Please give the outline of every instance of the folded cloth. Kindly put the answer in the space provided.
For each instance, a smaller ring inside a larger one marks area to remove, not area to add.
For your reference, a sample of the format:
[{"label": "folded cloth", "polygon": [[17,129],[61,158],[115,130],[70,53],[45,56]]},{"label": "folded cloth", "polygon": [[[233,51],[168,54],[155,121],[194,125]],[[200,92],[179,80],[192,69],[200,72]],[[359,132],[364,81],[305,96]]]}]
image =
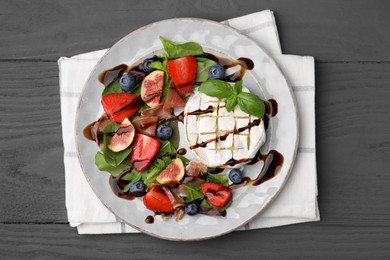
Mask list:
[{"label": "folded cloth", "polygon": [[[279,195],[270,206],[248,224],[239,229],[242,230],[271,227],[320,220],[317,202],[317,185],[316,170],[314,97],[315,91],[314,68],[314,58],[305,56],[282,55],[277,29],[273,13],[269,10],[262,11],[222,22],[249,36],[271,55],[281,68],[292,87],[297,100],[300,117],[300,138],[298,152],[293,170],[288,181]],[[139,232],[122,222],[103,205],[93,192],[85,178],[79,163],[76,150],[74,127],[76,110],[79,96],[83,86],[94,66],[107,50],[101,50],[74,56],[70,58],[62,57],[58,60],[59,67],[62,125],[64,148],[65,180],[66,188],[66,205],[69,223],[73,227],[77,227],[79,234],[127,233]]]}]

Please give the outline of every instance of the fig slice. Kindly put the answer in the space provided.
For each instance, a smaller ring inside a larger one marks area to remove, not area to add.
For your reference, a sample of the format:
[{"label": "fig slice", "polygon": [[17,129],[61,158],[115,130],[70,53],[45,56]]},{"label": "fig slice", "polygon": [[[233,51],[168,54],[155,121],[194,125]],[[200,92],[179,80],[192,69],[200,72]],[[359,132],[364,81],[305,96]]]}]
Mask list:
[{"label": "fig slice", "polygon": [[135,129],[133,125],[131,123],[128,118],[125,118],[120,125],[118,129],[114,135],[111,139],[108,145],[108,147],[111,151],[116,152],[122,151],[129,147],[133,141],[135,134]]},{"label": "fig slice", "polygon": [[157,106],[160,102],[161,97],[164,83],[164,72],[159,70],[155,70],[145,77],[142,83],[141,88],[141,97],[142,99],[148,106],[153,107]]},{"label": "fig slice", "polygon": [[159,175],[156,179],[159,183],[168,186],[172,186],[178,183],[184,176],[185,171],[183,161],[179,158],[177,158],[167,166]]}]

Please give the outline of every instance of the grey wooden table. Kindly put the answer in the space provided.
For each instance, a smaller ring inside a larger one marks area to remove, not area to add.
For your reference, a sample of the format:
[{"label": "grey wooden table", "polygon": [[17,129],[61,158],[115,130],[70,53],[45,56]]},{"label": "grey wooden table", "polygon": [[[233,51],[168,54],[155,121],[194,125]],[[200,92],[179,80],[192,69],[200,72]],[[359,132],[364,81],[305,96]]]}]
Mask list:
[{"label": "grey wooden table", "polygon": [[[273,0],[249,1],[177,0],[161,1],[155,0],[133,1],[20,1],[0,0],[0,255],[0,259],[29,258],[91,258],[104,259],[115,258],[144,259],[155,258],[178,259],[271,259],[293,258],[300,259],[364,259],[373,258],[390,259],[390,14],[390,1],[287,1]],[[108,47],[132,30],[158,20],[176,17],[199,17],[219,21],[265,9],[275,10],[283,51],[287,54],[310,55],[316,57],[316,84],[317,158],[321,222],[234,233],[208,241],[181,243],[161,240],[141,234],[81,236],[67,224],[65,204],[63,153],[60,113],[57,58]]]}]

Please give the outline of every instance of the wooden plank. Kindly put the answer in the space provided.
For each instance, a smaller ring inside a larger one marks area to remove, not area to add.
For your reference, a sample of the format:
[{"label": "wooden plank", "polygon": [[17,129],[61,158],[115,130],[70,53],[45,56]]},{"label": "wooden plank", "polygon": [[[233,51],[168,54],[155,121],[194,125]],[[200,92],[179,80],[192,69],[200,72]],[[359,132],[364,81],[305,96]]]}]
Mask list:
[{"label": "wooden plank", "polygon": [[390,255],[390,227],[366,227],[332,226],[316,224],[305,224],[268,229],[232,233],[215,239],[197,242],[174,242],[161,240],[141,234],[99,235],[77,235],[75,231],[67,225],[58,224],[44,225],[10,225],[0,224],[0,251],[3,258],[16,259],[36,258],[43,259],[82,259],[86,258],[91,259],[194,259],[293,259],[388,259]]},{"label": "wooden plank", "polygon": [[34,62],[0,62],[0,72],[2,76],[0,82],[0,150],[1,158],[0,171],[2,177],[0,183],[0,220],[8,222],[45,222],[66,221],[66,216],[64,195],[65,191],[64,180],[64,169],[62,156],[63,152],[60,115],[60,105],[58,81],[58,71],[56,63]]},{"label": "wooden plank", "polygon": [[335,61],[357,60],[380,61],[390,61],[389,43],[390,39],[390,17],[388,13],[390,2],[384,0],[368,1],[361,0],[352,2],[297,0],[292,4],[282,0],[272,0],[256,1],[252,0],[232,1],[210,1],[194,0],[190,1],[170,0],[163,1],[151,0],[130,3],[124,0],[111,2],[103,0],[95,1],[75,1],[45,0],[38,3],[23,0],[21,1],[0,1],[0,8],[0,59],[5,60],[24,59],[47,60],[55,60],[62,56],[69,56],[89,51],[110,47],[118,40],[130,32],[142,26],[159,20],[177,17],[199,17],[219,21],[266,9],[272,9],[275,13],[284,52],[289,54],[312,55],[320,60]]},{"label": "wooden plank", "polygon": [[[390,81],[390,64],[364,63],[326,64],[317,64],[316,116],[317,120],[317,142],[319,193],[319,203],[323,221],[328,224],[377,226],[381,225],[390,226],[390,207],[388,200],[390,193],[389,157],[390,153],[390,124],[388,117],[390,110],[388,103],[390,96],[388,85]],[[64,170],[62,156],[63,150],[62,146],[57,64],[53,62],[0,62],[0,91],[0,151],[1,159],[0,170],[1,174],[0,185],[0,223],[29,223],[66,222],[64,186]]]}]

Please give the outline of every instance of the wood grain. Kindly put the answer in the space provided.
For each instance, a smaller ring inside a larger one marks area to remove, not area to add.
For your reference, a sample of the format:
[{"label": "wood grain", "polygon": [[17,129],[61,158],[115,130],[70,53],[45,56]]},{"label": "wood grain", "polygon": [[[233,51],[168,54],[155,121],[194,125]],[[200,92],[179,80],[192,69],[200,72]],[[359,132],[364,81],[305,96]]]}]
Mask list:
[{"label": "wood grain", "polygon": [[192,242],[176,242],[160,240],[143,234],[97,235],[78,235],[69,226],[61,224],[41,225],[10,225],[0,224],[0,251],[3,258],[22,259],[28,258],[51,259],[165,259],[173,260],[192,259],[327,259],[388,259],[390,255],[390,227],[375,227],[337,226],[314,224],[308,224],[242,232],[234,232],[222,237],[206,241]]},{"label": "wood grain", "polygon": [[388,13],[390,2],[385,0],[363,1],[322,1],[298,0],[291,3],[281,0],[265,0],[261,1],[245,0],[238,1],[226,0],[194,0],[190,1],[170,0],[163,1],[149,0],[131,2],[123,0],[113,2],[104,0],[94,1],[82,1],[42,0],[38,4],[33,1],[0,1],[0,59],[11,60],[17,59],[56,60],[61,56],[69,56],[98,49],[108,48],[125,35],[142,26],[159,20],[177,17],[197,17],[220,21],[258,11],[271,8],[275,13],[284,53],[315,56],[319,60],[343,61],[360,60],[377,61],[390,60],[390,29],[390,17]]}]

